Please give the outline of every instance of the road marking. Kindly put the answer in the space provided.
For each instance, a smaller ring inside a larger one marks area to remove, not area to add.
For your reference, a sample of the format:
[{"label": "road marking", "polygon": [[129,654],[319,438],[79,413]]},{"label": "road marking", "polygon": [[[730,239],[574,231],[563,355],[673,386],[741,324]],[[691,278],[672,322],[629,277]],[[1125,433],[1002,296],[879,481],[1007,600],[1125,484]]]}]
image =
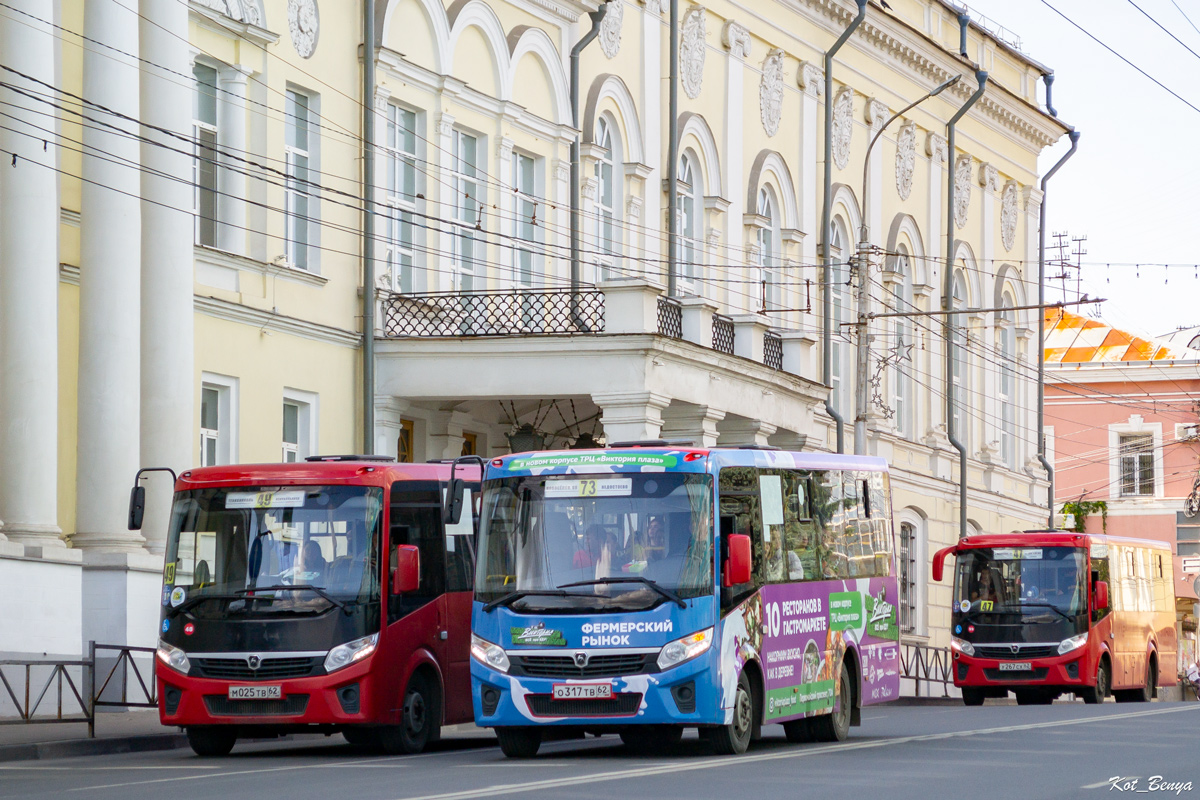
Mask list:
[{"label": "road marking", "polygon": [[220,769],[220,767],[213,765],[179,766],[174,765],[152,766],[139,766],[135,765],[123,766],[52,766],[28,765],[0,765],[0,770],[15,771],[34,771],[38,770],[55,771],[111,771],[134,770],[211,770]]},{"label": "road marking", "polygon": [[1108,780],[1086,785],[1080,787],[1080,789],[1092,789],[1101,788],[1110,784]]},{"label": "road marking", "polygon": [[692,761],[683,761],[661,766],[646,767],[514,784],[495,785],[484,788],[405,798],[402,800],[464,800],[561,788],[585,784],[654,776],[676,772],[689,772],[724,767],[734,767],[751,763],[800,758],[827,753],[886,747],[916,742],[932,741],[1069,726],[1195,710],[1200,707],[1187,705],[1146,711],[1131,712],[1066,720],[902,737],[891,739],[843,743],[807,749],[733,757],[718,757]]}]

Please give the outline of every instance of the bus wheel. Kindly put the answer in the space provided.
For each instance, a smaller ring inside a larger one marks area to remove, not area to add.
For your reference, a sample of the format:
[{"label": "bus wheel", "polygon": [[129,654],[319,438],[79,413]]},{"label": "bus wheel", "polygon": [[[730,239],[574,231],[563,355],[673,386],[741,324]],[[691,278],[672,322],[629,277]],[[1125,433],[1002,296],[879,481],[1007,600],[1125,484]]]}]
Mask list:
[{"label": "bus wheel", "polygon": [[1093,704],[1102,703],[1109,692],[1111,684],[1107,659],[1101,658],[1097,671],[1095,687],[1083,687],[1075,693],[1087,704]]},{"label": "bus wheel", "polygon": [[412,677],[406,690],[401,724],[380,729],[379,738],[382,750],[389,754],[413,754],[420,753],[430,741],[436,741],[438,737],[434,730],[440,727],[440,712],[435,691],[424,676],[418,673]]},{"label": "bus wheel", "polygon": [[670,748],[678,744],[682,739],[684,730],[682,726],[668,725],[651,725],[634,727],[621,731],[619,735],[623,743],[631,749],[655,752]]},{"label": "bus wheel", "polygon": [[852,698],[849,672],[844,662],[841,667],[836,690],[834,710],[829,714],[812,718],[812,725],[815,740],[820,741],[832,742],[843,741],[848,735],[852,710]]},{"label": "bus wheel", "polygon": [[979,706],[983,705],[986,698],[986,694],[984,689],[977,687],[961,687],[962,698],[966,706]]},{"label": "bus wheel", "polygon": [[715,752],[721,755],[736,755],[744,753],[748,748],[754,727],[754,720],[756,712],[753,693],[748,676],[743,671],[738,680],[734,698],[732,723],[709,729],[708,738]]},{"label": "bus wheel", "polygon": [[198,756],[207,757],[223,756],[229,754],[235,745],[237,737],[235,730],[218,727],[210,727],[188,726],[186,730],[186,735],[189,745]]},{"label": "bus wheel", "polygon": [[1154,697],[1157,680],[1157,662],[1152,656],[1148,661],[1145,673],[1146,675],[1145,683],[1141,690],[1134,690],[1134,700],[1137,702],[1150,702]]},{"label": "bus wheel", "polygon": [[505,756],[509,758],[531,758],[535,756],[540,748],[542,737],[541,730],[534,728],[508,727],[495,728],[500,747]]}]

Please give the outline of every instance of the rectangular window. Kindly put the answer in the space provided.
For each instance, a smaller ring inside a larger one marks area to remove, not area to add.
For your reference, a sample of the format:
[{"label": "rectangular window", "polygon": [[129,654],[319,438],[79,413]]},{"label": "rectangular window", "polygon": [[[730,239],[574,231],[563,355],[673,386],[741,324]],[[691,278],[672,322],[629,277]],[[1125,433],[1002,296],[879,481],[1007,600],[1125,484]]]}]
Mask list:
[{"label": "rectangular window", "polygon": [[479,138],[455,129],[452,140],[452,219],[458,224],[453,225],[452,254],[455,273],[456,289],[460,291],[470,291],[476,288],[476,280],[481,277],[479,266],[482,244],[483,207],[480,196],[481,188],[478,181],[479,165]]},{"label": "rectangular window", "polygon": [[413,214],[417,209],[417,134],[418,116],[415,111],[391,105],[389,111],[387,140],[388,154],[387,188],[388,220],[387,258],[394,290],[407,293],[414,291],[413,279],[415,230]]},{"label": "rectangular window", "polygon": [[898,609],[900,632],[911,633],[915,628],[916,604],[917,601],[915,579],[917,575],[915,528],[911,523],[901,523],[897,557],[899,601]]},{"label": "rectangular window", "polygon": [[219,410],[220,404],[219,389],[205,385],[202,389],[201,408],[200,439],[201,467],[213,466],[218,464],[218,446],[220,438],[220,417]]},{"label": "rectangular window", "polygon": [[1155,492],[1154,457],[1154,449],[1153,434],[1121,434],[1119,438],[1119,446],[1120,492],[1121,496],[1153,496]]},{"label": "rectangular window", "polygon": [[300,409],[295,403],[284,402],[283,407],[283,456],[282,460],[286,463],[293,463],[299,461],[299,443],[300,439],[299,426]]},{"label": "rectangular window", "polygon": [[286,94],[286,116],[285,167],[287,176],[285,193],[286,257],[291,266],[306,270],[310,268],[310,250],[312,226],[312,197],[310,191],[310,170],[311,98],[306,94],[289,89]]},{"label": "rectangular window", "polygon": [[513,182],[516,203],[513,234],[515,239],[514,262],[514,281],[519,287],[530,288],[538,283],[537,278],[540,258],[535,246],[539,239],[539,231],[536,177],[536,162],[532,157],[514,152],[512,156]]},{"label": "rectangular window", "polygon": [[238,415],[238,379],[206,372],[202,374],[200,405],[199,460],[202,466],[210,466],[237,463]]},{"label": "rectangular window", "polygon": [[477,434],[464,432],[463,437],[463,444],[460,455],[465,456],[478,454],[477,448],[478,444],[477,438]]},{"label": "rectangular window", "polygon": [[601,280],[607,280],[613,278],[619,244],[619,234],[616,224],[616,193],[614,183],[614,170],[613,155],[611,149],[605,149],[596,163],[595,171],[598,185],[597,200],[597,228],[600,253],[598,259],[601,266]]},{"label": "rectangular window", "polygon": [[196,62],[192,67],[196,85],[193,100],[193,136],[194,140],[193,195],[195,226],[195,243],[215,248],[217,242],[217,200],[218,184],[217,155],[216,148],[218,143],[217,124],[217,69]]},{"label": "rectangular window", "polygon": [[398,454],[397,461],[404,463],[411,463],[415,460],[413,451],[414,437],[414,422],[411,420],[401,419],[397,447]]},{"label": "rectangular window", "polygon": [[1176,551],[1179,556],[1200,556],[1200,516],[1190,518],[1182,511],[1176,513],[1177,546]]}]

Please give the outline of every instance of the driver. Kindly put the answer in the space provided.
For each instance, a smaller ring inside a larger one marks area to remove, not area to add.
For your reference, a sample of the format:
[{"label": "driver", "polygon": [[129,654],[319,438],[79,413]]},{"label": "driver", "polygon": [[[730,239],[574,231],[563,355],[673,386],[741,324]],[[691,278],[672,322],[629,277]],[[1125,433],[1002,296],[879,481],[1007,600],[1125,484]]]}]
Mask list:
[{"label": "driver", "polygon": [[316,541],[310,539],[305,542],[298,555],[292,568],[285,573],[292,584],[321,585],[321,580],[326,576],[327,564]]}]

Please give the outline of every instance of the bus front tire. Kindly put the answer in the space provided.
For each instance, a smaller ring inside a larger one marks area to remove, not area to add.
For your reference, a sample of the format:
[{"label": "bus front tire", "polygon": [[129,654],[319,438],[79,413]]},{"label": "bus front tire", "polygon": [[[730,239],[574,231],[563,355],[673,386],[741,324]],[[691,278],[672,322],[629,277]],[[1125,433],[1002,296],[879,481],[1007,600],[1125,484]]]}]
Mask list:
[{"label": "bus front tire", "polygon": [[748,675],[744,671],[739,677],[734,698],[732,723],[709,729],[708,738],[715,752],[720,755],[739,755],[745,753],[749,745],[754,729],[754,721],[757,711],[755,707],[754,696]]},{"label": "bus front tire", "polygon": [[1098,666],[1095,686],[1081,688],[1076,694],[1087,704],[1095,704],[1102,703],[1110,690],[1111,682],[1109,676],[1108,661],[1102,658]]},{"label": "bus front tire", "polygon": [[379,748],[389,755],[409,754],[419,754],[429,742],[440,739],[440,727],[441,711],[437,693],[424,676],[419,673],[411,678],[405,693],[401,724],[378,729]]},{"label": "bus front tire", "polygon": [[847,739],[851,719],[853,698],[851,693],[849,672],[844,662],[839,674],[835,697],[835,704],[832,713],[813,718],[812,723],[814,740],[826,742],[839,742]]},{"label": "bus front tire", "polygon": [[535,728],[504,727],[506,728],[496,728],[495,732],[501,749],[504,755],[509,758],[532,758],[538,753],[542,739],[541,731]]},{"label": "bus front tire", "polygon": [[966,706],[982,706],[986,698],[986,693],[984,689],[977,687],[961,687],[962,698]]},{"label": "bus front tire", "polygon": [[219,727],[208,727],[188,726],[186,730],[186,737],[189,745],[196,755],[203,757],[216,757],[228,755],[234,747],[237,737],[235,731]]}]

